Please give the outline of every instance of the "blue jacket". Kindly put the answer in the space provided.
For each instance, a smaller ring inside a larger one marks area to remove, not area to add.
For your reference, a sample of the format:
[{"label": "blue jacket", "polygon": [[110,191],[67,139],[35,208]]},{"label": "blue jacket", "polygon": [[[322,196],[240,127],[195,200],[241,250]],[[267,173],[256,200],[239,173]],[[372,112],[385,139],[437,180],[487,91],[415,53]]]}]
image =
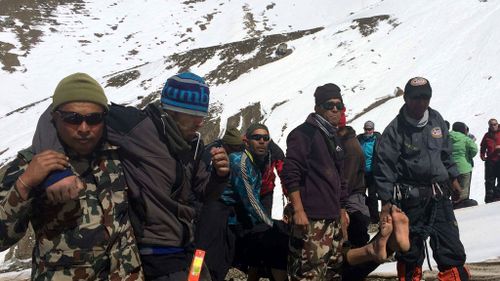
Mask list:
[{"label": "blue jacket", "polygon": [[230,166],[230,184],[224,191],[222,195],[222,200],[228,205],[235,206],[236,216],[229,217],[229,225],[242,224],[244,228],[251,228],[256,225],[263,223],[272,226],[272,219],[267,215],[260,199],[260,193],[262,185],[262,176],[260,171],[254,163],[252,154],[247,150],[229,154]]},{"label": "blue jacket", "polygon": [[375,132],[370,136],[366,136],[365,134],[361,134],[357,136],[357,138],[362,148],[365,158],[365,172],[367,173],[371,173],[372,171],[372,161],[377,140],[381,135],[379,132]]}]

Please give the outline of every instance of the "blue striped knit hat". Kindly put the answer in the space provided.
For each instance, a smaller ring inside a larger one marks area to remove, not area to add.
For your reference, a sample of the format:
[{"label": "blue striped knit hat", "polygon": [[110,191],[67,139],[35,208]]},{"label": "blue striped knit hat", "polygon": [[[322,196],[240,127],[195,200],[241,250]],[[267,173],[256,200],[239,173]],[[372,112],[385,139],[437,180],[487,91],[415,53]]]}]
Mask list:
[{"label": "blue striped knit hat", "polygon": [[203,79],[197,75],[190,72],[183,72],[168,78],[161,93],[161,101],[163,109],[192,115],[205,117],[208,113],[209,99],[209,88]]}]

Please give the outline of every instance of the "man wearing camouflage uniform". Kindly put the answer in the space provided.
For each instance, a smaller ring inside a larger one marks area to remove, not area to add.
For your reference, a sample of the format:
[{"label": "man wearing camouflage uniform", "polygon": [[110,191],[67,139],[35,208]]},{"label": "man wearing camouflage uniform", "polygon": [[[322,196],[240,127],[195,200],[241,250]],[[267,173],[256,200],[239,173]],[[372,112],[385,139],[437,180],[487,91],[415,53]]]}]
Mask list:
[{"label": "man wearing camouflage uniform", "polygon": [[314,94],[315,98],[315,113],[311,113],[304,123],[295,128],[287,137],[287,150],[282,173],[282,181],[288,193],[294,208],[293,224],[291,233],[288,272],[292,280],[324,280],[327,272],[327,264],[333,264],[332,270],[338,272],[343,262],[342,255],[339,250],[342,238],[341,223],[341,214],[346,212],[344,208],[347,195],[347,187],[343,178],[343,150],[338,139],[336,127],[340,119],[343,103],[339,87],[334,84],[327,84],[317,88]]},{"label": "man wearing camouflage uniform", "polygon": [[[117,152],[117,148],[102,140],[104,128],[104,116],[108,108],[107,101],[103,90],[94,79],[84,73],[76,73],[65,78],[58,84],[53,97],[52,115],[53,123],[64,146],[65,154],[50,150],[34,155],[31,148],[20,152],[17,159],[10,164],[0,187],[0,251],[7,249],[24,236],[31,221],[36,238],[33,254],[32,280],[144,280],[138,252],[128,214],[127,189]],[[58,179],[69,184],[57,189],[46,187]]]}]

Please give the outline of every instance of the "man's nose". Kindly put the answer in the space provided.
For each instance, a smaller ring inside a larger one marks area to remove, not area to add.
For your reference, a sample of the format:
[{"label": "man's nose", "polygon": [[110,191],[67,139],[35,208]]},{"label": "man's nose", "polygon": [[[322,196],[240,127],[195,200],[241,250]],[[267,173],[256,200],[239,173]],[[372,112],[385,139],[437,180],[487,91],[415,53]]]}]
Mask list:
[{"label": "man's nose", "polygon": [[78,132],[81,133],[88,133],[90,130],[90,126],[85,122],[87,121],[83,121],[79,126],[78,128]]},{"label": "man's nose", "polygon": [[196,118],[195,121],[195,125],[197,128],[201,128],[202,127],[204,123],[204,118],[202,117],[198,117],[200,118]]}]

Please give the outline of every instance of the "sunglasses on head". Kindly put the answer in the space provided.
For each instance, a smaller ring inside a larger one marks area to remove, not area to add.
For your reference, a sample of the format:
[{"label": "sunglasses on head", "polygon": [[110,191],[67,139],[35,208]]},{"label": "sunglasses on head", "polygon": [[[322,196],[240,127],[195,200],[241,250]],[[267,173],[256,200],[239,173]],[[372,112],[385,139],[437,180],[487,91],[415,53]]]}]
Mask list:
[{"label": "sunglasses on head", "polygon": [[338,109],[336,110],[341,110],[345,107],[344,106],[342,102],[337,102],[337,103],[329,101],[330,102],[326,102],[320,105],[323,109],[327,110],[331,110],[335,107]]},{"label": "sunglasses on head", "polygon": [[106,112],[100,112],[90,113],[86,115],[84,115],[74,112],[70,112],[58,110],[55,111],[60,115],[62,120],[66,123],[74,125],[79,125],[83,123],[85,121],[87,125],[97,125],[103,122]]},{"label": "sunglasses on head", "polygon": [[249,139],[259,141],[257,140],[263,139],[264,141],[268,141],[270,140],[270,136],[267,134],[254,134],[249,136]]}]

